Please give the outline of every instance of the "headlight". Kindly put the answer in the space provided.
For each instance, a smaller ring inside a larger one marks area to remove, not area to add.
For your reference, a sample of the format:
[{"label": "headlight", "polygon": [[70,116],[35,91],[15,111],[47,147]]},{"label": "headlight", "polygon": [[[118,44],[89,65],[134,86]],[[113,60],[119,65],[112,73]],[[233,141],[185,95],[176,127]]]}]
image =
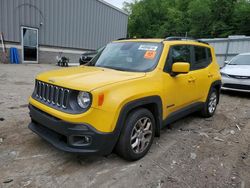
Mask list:
[{"label": "headlight", "polygon": [[224,77],[228,77],[228,75],[222,72],[221,71],[221,75]]},{"label": "headlight", "polygon": [[91,103],[91,97],[89,93],[87,92],[79,92],[78,97],[77,95],[77,100],[78,104],[81,108],[85,109],[89,107]]}]

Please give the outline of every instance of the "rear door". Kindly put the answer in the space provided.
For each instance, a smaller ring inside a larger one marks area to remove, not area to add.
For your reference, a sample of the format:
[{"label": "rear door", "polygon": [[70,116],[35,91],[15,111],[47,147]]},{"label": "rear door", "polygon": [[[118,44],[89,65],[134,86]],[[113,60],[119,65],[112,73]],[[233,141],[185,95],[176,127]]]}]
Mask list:
[{"label": "rear door", "polygon": [[200,101],[205,97],[206,97],[211,84],[211,75],[209,71],[209,67],[208,67],[212,60],[211,56],[211,52],[209,48],[202,46],[197,46],[191,46],[192,55],[191,68],[191,72],[190,70],[193,80],[193,84],[194,88],[193,93],[195,102],[196,101]]}]

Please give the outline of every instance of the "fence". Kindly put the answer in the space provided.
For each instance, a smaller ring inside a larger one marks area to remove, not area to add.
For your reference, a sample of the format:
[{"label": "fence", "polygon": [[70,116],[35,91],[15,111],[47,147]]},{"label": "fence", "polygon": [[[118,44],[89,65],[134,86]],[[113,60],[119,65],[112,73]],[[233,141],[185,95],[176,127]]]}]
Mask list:
[{"label": "fence", "polygon": [[215,48],[215,51],[218,63],[222,66],[224,63],[224,61],[227,61],[231,59],[235,56],[241,53],[250,53],[250,37],[242,36],[230,36],[227,38],[223,38],[205,39],[201,39],[206,42],[207,42]]}]

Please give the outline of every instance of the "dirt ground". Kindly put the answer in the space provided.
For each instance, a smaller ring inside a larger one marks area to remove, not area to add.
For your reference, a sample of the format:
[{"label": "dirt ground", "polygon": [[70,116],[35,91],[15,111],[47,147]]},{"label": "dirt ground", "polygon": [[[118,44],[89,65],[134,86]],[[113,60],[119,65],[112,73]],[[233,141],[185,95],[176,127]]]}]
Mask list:
[{"label": "dirt ground", "polygon": [[47,70],[57,68],[52,65],[6,65],[0,64],[0,187],[124,187],[128,188],[137,187],[181,187],[185,188],[202,187],[235,187],[246,188],[250,187],[250,94],[246,94],[234,92],[222,92],[221,101],[213,118],[203,119],[194,114],[179,121],[162,130],[161,137],[155,139],[150,151],[144,158],[136,162],[128,162],[113,154],[106,157],[99,156],[91,157],[83,157],[59,151],[30,131],[27,126],[30,121],[28,111],[28,98],[34,87],[34,78],[37,73]]}]

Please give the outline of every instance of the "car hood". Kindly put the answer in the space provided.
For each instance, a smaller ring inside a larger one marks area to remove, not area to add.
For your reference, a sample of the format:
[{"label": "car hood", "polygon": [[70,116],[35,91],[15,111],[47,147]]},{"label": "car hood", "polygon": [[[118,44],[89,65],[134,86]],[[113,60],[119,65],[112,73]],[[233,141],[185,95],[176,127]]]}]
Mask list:
[{"label": "car hood", "polygon": [[101,87],[119,82],[138,78],[142,77],[146,75],[145,73],[140,73],[128,72],[118,71],[110,69],[98,67],[84,66],[78,66],[80,67],[64,68],[57,70],[50,71],[43,73],[42,73],[37,76],[37,79],[45,82],[71,89],[86,91],[90,91],[98,88]]},{"label": "car hood", "polygon": [[244,76],[250,76],[250,65],[227,65],[221,69],[221,72],[229,75]]}]

